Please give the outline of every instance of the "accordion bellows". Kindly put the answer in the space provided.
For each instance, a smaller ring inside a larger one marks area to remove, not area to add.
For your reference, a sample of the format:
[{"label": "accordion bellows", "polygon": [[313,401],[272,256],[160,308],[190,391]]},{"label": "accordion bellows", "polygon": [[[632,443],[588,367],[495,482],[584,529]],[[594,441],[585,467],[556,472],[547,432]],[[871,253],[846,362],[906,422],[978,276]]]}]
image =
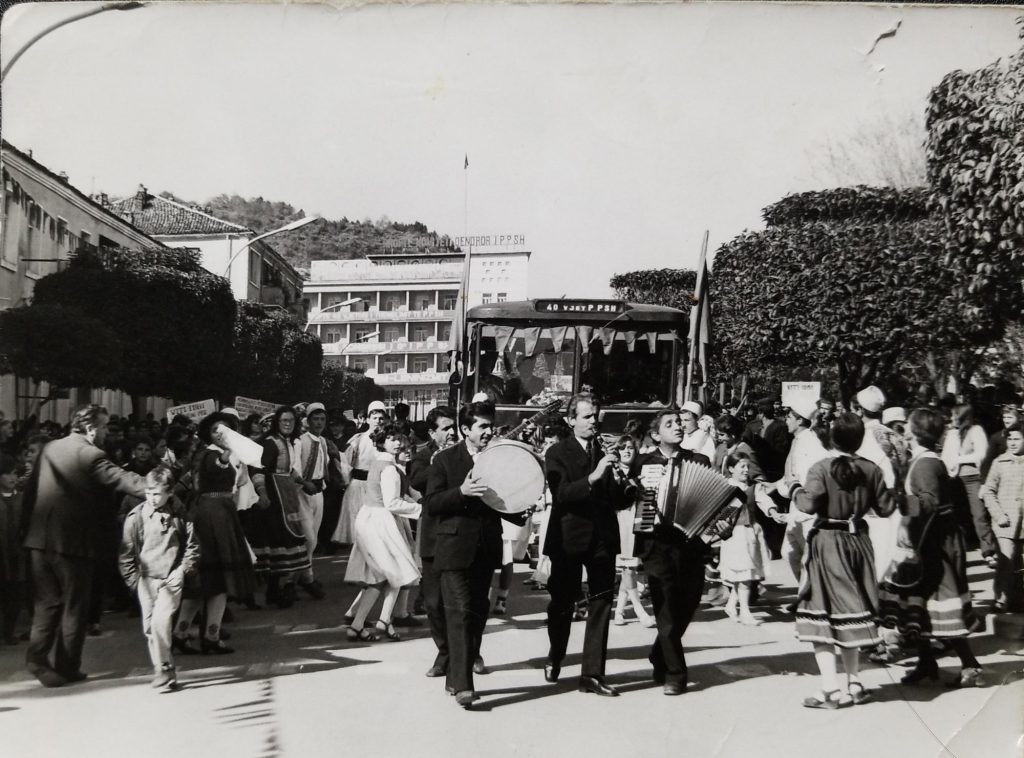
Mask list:
[{"label": "accordion bellows", "polygon": [[683,461],[680,466],[675,508],[671,518],[675,526],[691,538],[698,536],[707,539],[717,536],[716,523],[723,520],[731,523],[739,509],[731,504],[738,496],[737,488],[722,475],[710,468],[690,461]]}]

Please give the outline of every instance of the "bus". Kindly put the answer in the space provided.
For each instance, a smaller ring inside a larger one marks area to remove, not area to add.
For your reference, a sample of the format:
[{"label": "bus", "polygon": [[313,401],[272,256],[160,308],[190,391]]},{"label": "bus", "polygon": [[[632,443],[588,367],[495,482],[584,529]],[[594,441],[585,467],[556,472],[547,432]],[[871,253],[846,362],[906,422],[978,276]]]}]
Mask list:
[{"label": "bus", "polygon": [[680,309],[612,300],[585,300],[561,298],[490,303],[469,308],[466,318],[467,351],[466,382],[461,391],[463,402],[484,391],[496,402],[496,426],[516,425],[543,408],[578,392],[591,391],[601,404],[602,430],[619,433],[630,419],[639,419],[680,400],[681,361],[690,317]]}]

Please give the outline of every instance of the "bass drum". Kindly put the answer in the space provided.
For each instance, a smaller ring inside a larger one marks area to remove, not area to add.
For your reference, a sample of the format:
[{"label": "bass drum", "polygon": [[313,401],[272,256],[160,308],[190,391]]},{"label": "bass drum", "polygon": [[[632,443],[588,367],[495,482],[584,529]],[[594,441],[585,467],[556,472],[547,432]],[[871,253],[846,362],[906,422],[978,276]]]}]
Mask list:
[{"label": "bass drum", "polygon": [[477,478],[490,489],[481,497],[487,505],[498,512],[513,514],[520,513],[535,505],[544,492],[544,470],[532,447],[523,443],[507,440],[499,440],[492,443],[476,456],[473,469]]}]

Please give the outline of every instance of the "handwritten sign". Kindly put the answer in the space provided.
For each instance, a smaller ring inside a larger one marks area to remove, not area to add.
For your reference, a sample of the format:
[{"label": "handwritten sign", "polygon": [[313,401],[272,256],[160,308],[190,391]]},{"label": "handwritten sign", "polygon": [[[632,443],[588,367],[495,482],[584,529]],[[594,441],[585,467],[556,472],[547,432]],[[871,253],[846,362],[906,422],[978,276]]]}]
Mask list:
[{"label": "handwritten sign", "polygon": [[244,420],[248,415],[255,414],[262,416],[268,413],[273,413],[278,406],[269,402],[236,395],[234,407],[238,412],[240,417]]},{"label": "handwritten sign", "polygon": [[782,405],[786,407],[793,407],[793,401],[813,404],[817,402],[821,395],[821,382],[782,382]]},{"label": "handwritten sign", "polygon": [[172,407],[167,410],[167,418],[170,422],[176,415],[184,415],[194,422],[198,422],[208,415],[217,410],[215,401],[212,399]]}]

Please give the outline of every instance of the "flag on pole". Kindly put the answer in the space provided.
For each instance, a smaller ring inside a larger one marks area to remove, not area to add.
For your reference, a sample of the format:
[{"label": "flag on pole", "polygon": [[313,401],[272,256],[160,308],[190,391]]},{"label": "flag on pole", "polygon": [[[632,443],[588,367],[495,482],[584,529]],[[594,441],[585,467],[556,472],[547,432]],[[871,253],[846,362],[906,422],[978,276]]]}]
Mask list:
[{"label": "flag on pole", "polygon": [[709,273],[706,260],[709,232],[705,231],[698,265],[696,282],[693,296],[694,304],[691,308],[689,331],[689,353],[684,400],[692,400],[695,387],[703,388],[706,383],[710,342],[711,326],[710,322]]},{"label": "flag on pole", "polygon": [[456,300],[448,349],[450,356],[450,368],[449,385],[461,385],[463,381],[465,372],[463,351],[465,347],[466,335],[466,316],[471,260],[471,251],[467,248],[462,276]]}]

